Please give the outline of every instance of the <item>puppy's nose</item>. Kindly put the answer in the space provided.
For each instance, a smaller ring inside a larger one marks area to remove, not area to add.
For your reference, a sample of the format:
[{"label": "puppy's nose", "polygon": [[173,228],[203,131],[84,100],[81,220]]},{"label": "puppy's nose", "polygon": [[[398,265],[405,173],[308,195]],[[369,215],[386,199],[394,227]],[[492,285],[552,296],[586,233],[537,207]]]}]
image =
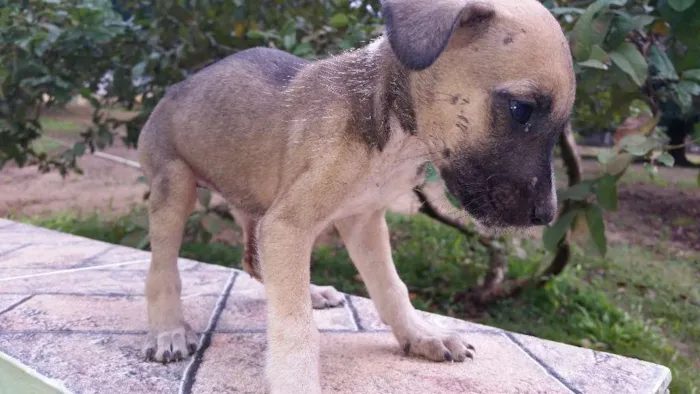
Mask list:
[{"label": "puppy's nose", "polygon": [[531,216],[531,224],[536,226],[540,226],[549,224],[554,218],[554,210],[551,204],[537,204],[533,209]]}]

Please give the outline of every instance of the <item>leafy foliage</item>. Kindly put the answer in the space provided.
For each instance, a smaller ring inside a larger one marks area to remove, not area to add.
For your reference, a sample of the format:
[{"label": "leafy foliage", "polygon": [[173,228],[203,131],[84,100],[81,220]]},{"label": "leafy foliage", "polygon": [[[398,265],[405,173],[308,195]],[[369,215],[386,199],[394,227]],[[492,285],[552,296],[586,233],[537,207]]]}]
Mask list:
[{"label": "leafy foliage", "polygon": [[[63,173],[76,168],[76,158],[88,150],[103,149],[119,137],[130,146],[135,146],[142,125],[168,87],[213,62],[237,51],[256,46],[273,46],[306,58],[314,58],[354,47],[369,40],[379,32],[378,1],[315,0],[191,1],[71,0],[30,0],[23,2],[12,2],[0,9],[0,167],[10,159],[23,166],[27,161],[40,163],[42,171],[57,168]],[[42,134],[38,120],[42,107],[66,104],[78,94],[88,100],[94,108],[94,126],[84,133],[85,141],[55,158],[32,150],[31,143]],[[112,105],[137,111],[136,116],[127,120],[110,117],[104,109]]]},{"label": "leafy foliage", "polygon": [[[106,147],[118,138],[133,147],[143,124],[168,87],[217,60],[240,50],[260,45],[280,48],[305,58],[321,57],[364,44],[380,32],[381,18],[378,0],[256,0],[252,1],[118,0],[30,0],[3,4],[0,13],[0,166],[11,159],[19,164],[38,162],[42,170],[58,169],[63,173],[77,168],[75,159],[87,152]],[[553,251],[580,217],[584,220],[600,253],[606,250],[602,211],[617,209],[616,182],[636,156],[649,160],[649,174],[655,176],[655,163],[674,165],[671,149],[659,123],[665,118],[697,119],[700,115],[700,18],[700,0],[605,0],[563,1],[544,0],[545,4],[558,19],[570,40],[577,78],[577,98],[574,125],[579,131],[612,129],[628,116],[646,113],[650,119],[639,127],[638,133],[625,138],[616,148],[599,156],[603,174],[558,192],[567,212],[545,232],[545,247]],[[41,135],[40,114],[43,108],[66,103],[78,94],[94,106],[93,126],[83,133],[84,140],[57,156],[34,150],[31,143]],[[221,225],[215,218],[220,211],[209,206],[210,198],[200,192],[200,200],[205,210],[193,213],[194,237],[206,243]],[[131,236],[131,244],[144,247],[147,226],[144,222]],[[117,105],[136,114],[128,119],[111,117],[105,109]],[[438,173],[431,171],[428,181],[439,179]]]}]

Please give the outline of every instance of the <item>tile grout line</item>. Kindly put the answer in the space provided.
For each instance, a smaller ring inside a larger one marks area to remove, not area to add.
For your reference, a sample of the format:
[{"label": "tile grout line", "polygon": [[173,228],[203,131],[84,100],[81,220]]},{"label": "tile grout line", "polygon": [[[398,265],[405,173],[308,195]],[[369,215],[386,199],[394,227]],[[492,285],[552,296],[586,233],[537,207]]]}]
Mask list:
[{"label": "tile grout line", "polygon": [[352,317],[352,319],[354,322],[358,332],[362,332],[366,331],[361,322],[361,320],[359,316],[359,313],[353,303],[350,295],[346,294],[345,293],[346,302],[350,310]]},{"label": "tile grout line", "polygon": [[220,316],[224,309],[233,287],[239,274],[238,272],[233,271],[229,280],[219,298],[210,317],[207,327],[200,340],[199,347],[184,371],[179,390],[179,394],[190,394],[196,380],[196,375],[203,360],[204,354],[210,344]]},{"label": "tile grout line", "polygon": [[2,282],[19,279],[24,279],[28,278],[45,276],[68,273],[81,272],[79,271],[95,270],[106,267],[114,267],[134,264],[148,262],[150,261],[150,257],[149,259],[144,259],[134,260],[127,262],[109,264],[105,264],[97,266],[93,266],[58,270],[53,271],[44,273],[23,275],[6,278],[0,278],[0,282]]},{"label": "tile grout line", "polygon": [[571,392],[575,394],[583,394],[581,391],[573,387],[559,374],[552,368],[535,355],[528,349],[518,340],[515,337],[512,333],[504,331],[503,334],[505,336],[519,348],[528,356],[534,361],[542,367],[547,373]]},{"label": "tile grout line", "polygon": [[23,244],[19,246],[9,250],[0,253],[0,257],[5,256],[9,254],[13,253],[19,250],[23,249],[32,245],[31,243],[27,244]]},{"label": "tile grout line", "polygon": [[85,268],[87,263],[88,264],[92,262],[93,262],[98,258],[108,253],[112,250],[117,248],[117,245],[110,245],[112,246],[108,246],[103,250],[91,256],[84,259],[80,260],[74,265],[69,269],[72,269]]},{"label": "tile grout line", "polygon": [[0,310],[0,316],[12,310],[30,299],[34,296],[33,294],[25,297],[11,305],[3,310]]}]

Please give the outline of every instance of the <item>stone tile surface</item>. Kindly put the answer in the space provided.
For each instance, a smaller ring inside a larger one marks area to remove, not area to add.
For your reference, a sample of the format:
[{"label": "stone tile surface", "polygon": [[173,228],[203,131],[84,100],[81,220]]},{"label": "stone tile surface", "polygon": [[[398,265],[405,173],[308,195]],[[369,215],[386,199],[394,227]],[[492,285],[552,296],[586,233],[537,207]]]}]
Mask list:
[{"label": "stone tile surface", "polygon": [[[58,295],[37,295],[28,300],[10,311],[0,315],[0,326],[3,332],[24,331],[89,331],[144,332],[148,331],[147,322],[145,297]],[[185,317],[195,331],[201,332],[205,330],[210,316],[216,303],[217,297],[192,297],[183,299],[183,308]]]},{"label": "stone tile surface", "polygon": [[[0,313],[2,313],[27,297],[29,297],[29,294],[4,295],[0,294]],[[0,326],[0,330],[3,328]]]},{"label": "stone tile surface", "polygon": [[[63,271],[59,273],[50,270],[4,269],[0,268],[0,294],[7,293],[41,293],[110,295],[144,295],[148,263],[125,266],[117,266],[77,271]],[[229,277],[232,272],[208,272],[194,271],[181,274],[183,298],[198,295],[209,295],[218,296],[221,292]],[[17,278],[7,280],[2,278]]]},{"label": "stone tile surface", "polygon": [[90,261],[100,254],[107,253],[109,249],[115,247],[101,243],[74,243],[57,246],[49,244],[37,244],[22,248],[0,256],[0,268],[35,268],[59,270],[66,269],[77,268],[94,264]]},{"label": "stone tile surface", "polygon": [[142,335],[62,333],[20,333],[6,334],[0,333],[0,350],[30,366],[45,376],[61,381],[73,394],[132,394],[177,393],[186,364],[180,363],[165,365],[142,361],[139,351]]},{"label": "stone tile surface", "polygon": [[[324,392],[348,394],[392,393],[550,393],[566,393],[570,392],[503,335],[480,333],[472,336],[471,340],[479,351],[475,360],[462,363],[437,363],[404,356],[399,346],[391,334],[382,332],[368,333],[338,333],[326,332],[321,335],[321,373]],[[205,394],[245,392],[250,393],[264,393],[265,336],[261,334],[216,334],[202,361],[192,393]]]},{"label": "stone tile surface", "polygon": [[[75,394],[94,393],[264,393],[266,306],[264,287],[245,273],[237,272],[232,288],[226,287],[234,271],[185,259],[178,260],[183,286],[183,308],[187,321],[211,343],[197,358],[166,366],[143,361],[140,354],[141,341],[147,328],[144,282],[149,263],[150,253],[41,229],[0,219],[0,350],[50,378],[62,381]],[[592,393],[664,393],[668,385],[671,373],[665,367],[541,340],[455,319],[419,312],[430,322],[440,327],[460,330],[477,349],[475,360],[464,363],[437,363],[405,357],[387,326],[382,323],[371,301],[360,297],[349,297],[350,302],[342,307],[313,312],[317,325],[322,331],[321,360],[324,392],[333,393]]]},{"label": "stone tile surface", "polygon": [[668,368],[642,361],[587,349],[578,348],[529,336],[517,334],[511,334],[524,348],[543,363],[553,368],[556,372],[568,386],[582,393],[611,394],[627,393],[632,394],[640,392],[640,388],[645,387],[649,389],[645,393],[663,394],[670,383],[671,374]]},{"label": "stone tile surface", "polygon": [[24,244],[28,243],[37,244],[61,244],[85,242],[89,242],[93,243],[98,241],[90,240],[85,238],[50,230],[18,223],[13,225],[0,227],[0,243],[9,244]]},{"label": "stone tile surface", "polygon": [[[362,297],[350,296],[352,307],[357,315],[358,323],[362,330],[373,331],[390,331],[390,327],[382,322],[371,300]],[[433,314],[421,311],[416,311],[419,315],[428,322],[438,327],[453,330],[458,330],[464,332],[477,332],[481,331],[488,332],[502,332],[502,330],[484,325],[468,322],[450,317]]]},{"label": "stone tile surface", "polygon": [[[266,300],[263,285],[245,273],[241,273],[237,277],[233,288],[227,300],[226,307],[221,314],[215,330],[227,332],[244,330],[251,331],[261,331],[266,329]],[[313,311],[314,317],[319,330],[358,330],[349,307],[345,305],[339,307]]]}]

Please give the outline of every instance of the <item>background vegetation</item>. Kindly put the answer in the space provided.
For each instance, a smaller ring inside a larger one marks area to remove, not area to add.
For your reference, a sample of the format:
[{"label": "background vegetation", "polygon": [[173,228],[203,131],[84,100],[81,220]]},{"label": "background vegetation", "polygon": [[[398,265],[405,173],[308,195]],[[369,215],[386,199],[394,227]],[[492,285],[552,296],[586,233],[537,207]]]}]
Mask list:
[{"label": "background vegetation", "polygon": [[[559,220],[538,239],[527,240],[519,247],[510,239],[486,239],[465,224],[461,232],[424,217],[391,216],[396,261],[418,307],[450,315],[480,319],[486,323],[557,340],[633,356],[669,365],[674,371],[673,392],[697,392],[699,386],[700,294],[696,284],[700,265],[696,253],[682,258],[663,250],[607,242],[605,217],[618,210],[618,187],[637,172],[630,172],[634,162],[641,162],[652,182],[664,181],[657,166],[696,166],[685,153],[691,142],[700,139],[700,17],[700,0],[547,0],[542,2],[551,10],[570,39],[578,85],[574,130],[576,138],[619,129],[616,146],[595,152],[600,168],[583,175],[567,163],[570,182],[559,190],[562,209]],[[280,48],[305,58],[318,58],[360,46],[381,33],[382,11],[377,0],[152,0],[29,0],[10,2],[0,0],[0,166],[37,165],[41,171],[80,172],[79,158],[120,141],[133,148],[141,127],[167,87],[215,61],[242,49],[262,45]],[[182,255],[229,266],[238,265],[239,250],[214,242],[216,234],[232,224],[225,205],[213,204],[209,191],[199,190],[200,207],[191,217]],[[141,211],[113,220],[72,215],[32,219],[35,223],[95,238],[148,249],[147,226]],[[45,112],[68,103],[78,95],[92,105],[92,122],[67,149],[39,144],[47,126]],[[364,289],[342,248],[331,243],[315,249],[313,274],[318,282],[332,283],[344,291],[362,294]],[[470,289],[484,289],[497,268],[503,277],[494,287],[500,296],[478,306]],[[565,250],[564,263],[554,270],[542,263],[561,257]],[[434,174],[426,182],[440,182]],[[693,180],[700,186],[700,171]]]}]

